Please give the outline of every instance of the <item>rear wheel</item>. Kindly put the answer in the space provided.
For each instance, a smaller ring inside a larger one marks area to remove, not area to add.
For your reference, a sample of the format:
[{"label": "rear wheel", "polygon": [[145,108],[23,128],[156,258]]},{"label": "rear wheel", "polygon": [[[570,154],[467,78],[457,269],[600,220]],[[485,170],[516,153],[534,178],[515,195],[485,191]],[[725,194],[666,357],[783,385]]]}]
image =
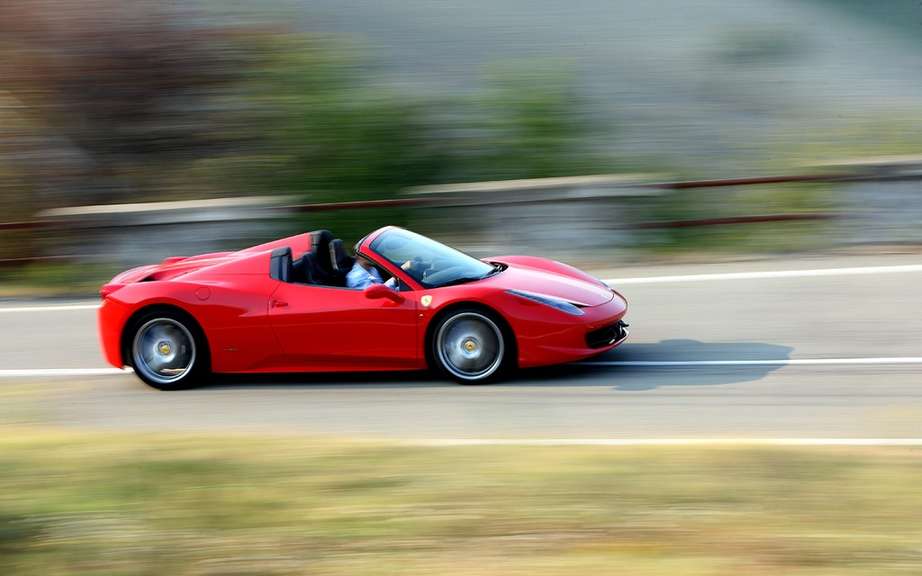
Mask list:
[{"label": "rear wheel", "polygon": [[177,390],[191,387],[201,384],[208,372],[207,350],[197,325],[183,315],[172,311],[156,311],[141,317],[134,324],[134,330],[129,343],[131,363],[136,375],[149,385],[160,390]]},{"label": "rear wheel", "polygon": [[442,319],[436,327],[432,341],[432,360],[439,370],[460,383],[471,384],[483,383],[495,378],[500,374],[506,363],[508,346],[503,332],[498,321],[482,311],[475,309],[461,309],[450,313]]}]

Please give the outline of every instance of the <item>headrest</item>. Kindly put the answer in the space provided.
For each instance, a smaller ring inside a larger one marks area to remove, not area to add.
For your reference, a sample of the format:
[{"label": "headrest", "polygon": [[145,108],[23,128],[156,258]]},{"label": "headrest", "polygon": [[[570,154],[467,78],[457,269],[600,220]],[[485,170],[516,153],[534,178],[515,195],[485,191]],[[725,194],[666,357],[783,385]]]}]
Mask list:
[{"label": "headrest", "polygon": [[311,233],[312,239],[312,247],[311,251],[315,256],[315,263],[328,270],[332,270],[332,262],[330,259],[330,254],[329,247],[330,243],[334,238],[333,234],[328,230],[318,230]]},{"label": "headrest", "polygon": [[292,264],[292,252],[290,247],[284,247],[273,250],[270,257],[270,277],[285,282],[289,281]]},{"label": "headrest", "polygon": [[351,260],[344,247],[341,239],[335,239],[330,242],[329,247],[330,258],[334,269],[345,274],[351,266]]},{"label": "headrest", "polygon": [[330,241],[334,240],[334,236],[331,231],[324,229],[311,232],[312,242],[312,248],[326,248]]}]

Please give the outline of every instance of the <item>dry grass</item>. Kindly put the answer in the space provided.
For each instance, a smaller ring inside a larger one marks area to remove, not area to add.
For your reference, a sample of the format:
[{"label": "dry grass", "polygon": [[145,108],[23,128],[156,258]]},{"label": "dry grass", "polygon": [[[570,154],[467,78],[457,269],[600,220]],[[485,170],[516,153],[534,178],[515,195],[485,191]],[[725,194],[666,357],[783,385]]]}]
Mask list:
[{"label": "dry grass", "polygon": [[141,574],[201,575],[376,574],[628,574],[713,575],[717,574],[872,575],[918,573],[922,568],[922,492],[919,488],[922,450],[716,448],[712,449],[516,447],[421,448],[380,444],[304,440],[61,433],[8,428],[0,444],[0,573],[54,575]]}]

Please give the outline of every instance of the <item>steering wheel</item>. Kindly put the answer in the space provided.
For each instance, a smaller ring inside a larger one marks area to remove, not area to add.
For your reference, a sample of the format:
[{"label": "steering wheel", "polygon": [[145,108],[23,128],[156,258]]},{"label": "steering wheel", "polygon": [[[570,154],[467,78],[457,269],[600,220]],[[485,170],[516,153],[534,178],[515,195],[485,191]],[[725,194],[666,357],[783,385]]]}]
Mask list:
[{"label": "steering wheel", "polygon": [[425,278],[426,274],[432,269],[432,263],[427,264],[419,256],[411,258],[410,265],[407,271],[419,278]]}]

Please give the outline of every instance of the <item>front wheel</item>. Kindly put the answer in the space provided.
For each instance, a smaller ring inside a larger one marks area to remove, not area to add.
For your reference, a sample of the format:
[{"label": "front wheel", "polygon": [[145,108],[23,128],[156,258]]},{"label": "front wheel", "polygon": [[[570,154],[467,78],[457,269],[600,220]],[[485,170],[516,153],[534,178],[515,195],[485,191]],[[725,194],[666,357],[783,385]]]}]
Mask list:
[{"label": "front wheel", "polygon": [[479,310],[471,309],[461,309],[449,314],[439,322],[435,329],[432,344],[432,360],[439,370],[459,382],[467,384],[483,383],[497,376],[505,365],[509,347],[497,320]]},{"label": "front wheel", "polygon": [[137,376],[147,384],[161,390],[175,390],[187,388],[200,384],[207,372],[207,350],[198,328],[193,322],[179,314],[171,311],[165,311],[145,315],[134,324],[135,329],[130,341],[130,352],[131,364]]}]

